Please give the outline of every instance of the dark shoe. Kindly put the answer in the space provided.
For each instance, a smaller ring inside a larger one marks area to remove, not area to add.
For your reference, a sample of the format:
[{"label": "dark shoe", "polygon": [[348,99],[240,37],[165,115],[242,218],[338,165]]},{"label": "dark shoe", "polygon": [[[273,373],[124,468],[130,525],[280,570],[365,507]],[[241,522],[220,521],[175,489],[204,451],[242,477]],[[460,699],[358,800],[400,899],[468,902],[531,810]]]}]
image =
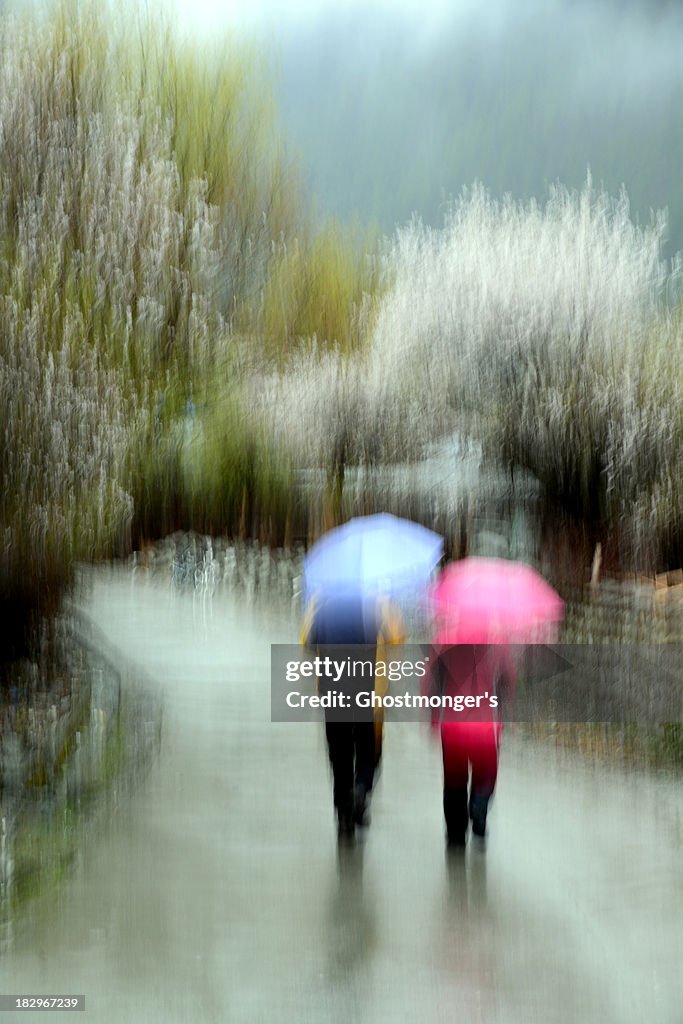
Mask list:
[{"label": "dark shoe", "polygon": [[353,838],[355,831],[355,822],[353,813],[349,812],[338,813],[338,839],[346,839]]},{"label": "dark shoe", "polygon": [[481,839],[486,838],[486,817],[485,816],[475,816],[472,820],[472,831],[473,835]]},{"label": "dark shoe", "polygon": [[466,846],[466,833],[452,834],[448,833],[446,839],[447,850],[464,850]]},{"label": "dark shoe", "polygon": [[472,849],[477,852],[482,853],[486,852],[487,844],[487,834],[481,835],[473,832],[473,838]]},{"label": "dark shoe", "polygon": [[484,838],[486,834],[486,824],[488,805],[488,798],[476,797],[471,799],[469,811],[472,824],[472,831],[474,835],[480,838]]},{"label": "dark shoe", "polygon": [[355,825],[364,828],[368,827],[370,823],[370,817],[368,807],[368,803],[366,790],[361,786],[356,786],[354,793],[354,804],[353,817]]},{"label": "dark shoe", "polygon": [[443,806],[446,832],[448,836],[453,838],[455,844],[464,845],[465,839],[469,825],[467,786],[461,786],[456,788],[444,786],[443,795]]}]

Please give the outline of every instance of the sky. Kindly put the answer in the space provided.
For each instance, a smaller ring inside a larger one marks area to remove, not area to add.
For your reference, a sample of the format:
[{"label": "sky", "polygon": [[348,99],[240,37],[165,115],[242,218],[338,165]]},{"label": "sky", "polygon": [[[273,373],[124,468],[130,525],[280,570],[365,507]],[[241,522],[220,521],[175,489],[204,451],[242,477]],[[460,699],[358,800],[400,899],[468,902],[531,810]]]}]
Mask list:
[{"label": "sky", "polygon": [[678,170],[683,164],[683,5],[672,0],[336,0],[157,0],[177,15],[180,26],[201,37],[214,36],[227,26],[254,39],[270,66],[280,127],[303,169],[305,187],[321,215],[374,223],[389,233],[416,213],[431,224],[440,224],[448,200],[478,179],[495,195],[542,199],[555,181],[580,189],[590,169],[594,183],[614,194],[626,187],[634,219],[648,224],[655,210],[669,209],[668,256],[683,248],[683,191]]},{"label": "sky", "polygon": [[[184,23],[207,27],[221,24],[250,29],[270,24],[299,24],[312,21],[334,12],[360,12],[368,7],[368,0],[291,0],[167,0],[168,6],[175,8]],[[395,17],[417,16],[426,21],[441,18],[449,8],[471,6],[470,0],[422,0],[370,0],[371,6]]]},{"label": "sky", "polygon": [[683,61],[683,10],[665,0],[470,0],[347,0],[341,3],[330,0],[166,0],[176,3],[180,22],[202,33],[227,24],[258,38],[272,59],[275,93],[286,138],[301,155],[308,188],[323,214],[374,221],[389,232],[416,213],[431,223],[440,223],[447,200],[477,179],[497,194],[542,198],[555,180],[580,189],[590,168],[594,182],[616,195],[623,184],[630,195],[633,218],[648,224],[654,210],[669,208],[669,253],[683,247],[683,195],[677,170],[683,163]]}]

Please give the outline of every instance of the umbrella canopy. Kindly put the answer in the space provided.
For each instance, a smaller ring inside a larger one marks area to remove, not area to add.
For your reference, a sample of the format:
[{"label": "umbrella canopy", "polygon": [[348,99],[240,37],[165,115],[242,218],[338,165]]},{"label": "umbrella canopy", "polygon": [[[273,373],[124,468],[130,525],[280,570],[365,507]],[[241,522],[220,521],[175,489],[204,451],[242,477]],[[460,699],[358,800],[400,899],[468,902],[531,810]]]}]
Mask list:
[{"label": "umbrella canopy", "polygon": [[563,618],[564,603],[554,589],[531,567],[521,563],[495,558],[469,557],[446,566],[432,592],[436,614],[440,624],[438,643],[535,642],[552,642],[556,628]]},{"label": "umbrella canopy", "polygon": [[443,553],[443,538],[414,522],[383,513],[369,516],[353,518],[343,525],[329,532],[314,545],[304,560],[303,567],[306,599],[329,592],[354,593],[400,594],[425,585]]}]

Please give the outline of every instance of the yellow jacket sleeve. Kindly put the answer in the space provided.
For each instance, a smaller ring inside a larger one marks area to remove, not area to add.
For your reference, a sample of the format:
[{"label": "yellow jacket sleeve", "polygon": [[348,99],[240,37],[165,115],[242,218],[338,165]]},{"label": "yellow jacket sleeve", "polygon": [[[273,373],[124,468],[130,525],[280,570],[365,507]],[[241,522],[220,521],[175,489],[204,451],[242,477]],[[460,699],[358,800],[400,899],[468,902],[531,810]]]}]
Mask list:
[{"label": "yellow jacket sleeve", "polygon": [[404,644],[406,637],[405,626],[400,612],[396,606],[387,601],[382,601],[380,608],[380,627],[377,644],[376,653],[375,692],[383,696],[387,693],[388,687],[387,675],[388,645]]},{"label": "yellow jacket sleeve", "polygon": [[305,611],[300,636],[300,643],[304,648],[308,648],[309,644],[309,640],[313,624],[316,608],[315,601],[313,598],[309,603]]}]

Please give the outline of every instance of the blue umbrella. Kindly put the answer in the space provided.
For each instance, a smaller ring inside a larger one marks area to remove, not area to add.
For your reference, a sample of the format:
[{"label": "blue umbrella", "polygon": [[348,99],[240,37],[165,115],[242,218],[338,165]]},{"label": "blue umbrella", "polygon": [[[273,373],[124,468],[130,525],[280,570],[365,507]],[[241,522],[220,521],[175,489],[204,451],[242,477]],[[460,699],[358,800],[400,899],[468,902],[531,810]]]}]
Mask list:
[{"label": "blue umbrella", "polygon": [[304,560],[303,566],[306,599],[331,592],[400,595],[425,585],[443,553],[443,538],[414,522],[383,513],[369,516],[353,518],[343,525],[329,532],[315,544]]}]

